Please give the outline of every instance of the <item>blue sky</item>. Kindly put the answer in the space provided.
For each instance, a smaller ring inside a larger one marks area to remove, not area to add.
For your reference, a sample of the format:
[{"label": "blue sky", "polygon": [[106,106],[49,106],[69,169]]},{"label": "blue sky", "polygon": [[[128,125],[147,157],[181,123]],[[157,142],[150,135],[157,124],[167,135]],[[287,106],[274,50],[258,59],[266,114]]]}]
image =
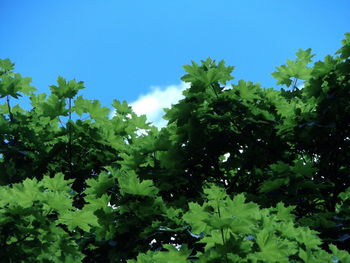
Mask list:
[{"label": "blue sky", "polygon": [[[57,76],[61,75],[69,80],[74,78],[85,82],[86,89],[79,93],[87,98],[100,100],[102,105],[110,107],[113,99],[125,100],[145,110],[160,107],[180,97],[174,92],[185,87],[179,80],[184,73],[182,65],[210,57],[217,60],[224,59],[228,65],[235,66],[233,83],[241,79],[259,82],[265,87],[276,87],[275,81],[270,75],[276,67],[284,63],[289,58],[293,59],[298,48],[312,48],[316,60],[322,59],[326,54],[333,54],[340,47],[344,34],[350,30],[350,2],[345,0],[329,1],[322,0],[294,1],[248,0],[244,1],[226,0],[178,0],[174,1],[154,0],[143,1],[95,0],[63,0],[59,1],[47,0],[0,0],[0,58],[9,58],[16,63],[16,72],[33,78],[33,85],[37,87],[39,92],[49,92],[48,86],[56,83]],[[155,95],[158,99],[158,105],[154,99]]]}]

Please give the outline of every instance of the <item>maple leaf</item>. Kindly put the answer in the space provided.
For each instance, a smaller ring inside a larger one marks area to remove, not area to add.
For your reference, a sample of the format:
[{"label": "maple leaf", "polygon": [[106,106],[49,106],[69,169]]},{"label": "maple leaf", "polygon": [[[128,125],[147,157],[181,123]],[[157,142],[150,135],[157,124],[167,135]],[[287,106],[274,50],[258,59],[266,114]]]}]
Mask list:
[{"label": "maple leaf", "polygon": [[32,206],[34,201],[40,200],[41,198],[42,193],[39,189],[39,187],[37,179],[32,179],[26,178],[23,182],[22,184],[15,184],[11,190],[13,200],[16,200],[16,203],[24,208],[30,207]]},{"label": "maple leaf", "polygon": [[47,205],[51,208],[59,212],[60,213],[65,213],[65,212],[70,210],[73,209],[72,203],[72,199],[68,197],[66,193],[60,192],[48,192],[43,195],[43,201],[46,201]]},{"label": "maple leaf", "polygon": [[92,226],[99,226],[98,222],[98,218],[94,215],[93,211],[88,211],[90,210],[82,209],[84,210],[70,211],[66,211],[66,213],[62,213],[59,217],[57,221],[57,225],[61,223],[67,225],[68,229],[71,231],[78,227],[83,230],[89,232]]},{"label": "maple leaf", "polygon": [[124,172],[119,172],[117,176],[118,178],[119,186],[122,194],[130,194],[144,196],[155,196],[158,192],[159,190],[155,187],[154,186],[152,181],[150,180],[145,180],[141,181],[133,171],[122,171]]},{"label": "maple leaf", "polygon": [[39,183],[39,185],[52,191],[57,191],[66,192],[70,190],[70,184],[73,183],[74,179],[66,180],[64,178],[64,174],[62,173],[56,173],[54,177],[44,176],[42,180]]},{"label": "maple leaf", "polygon": [[76,82],[76,80],[72,80],[68,82],[61,76],[58,76],[57,80],[58,86],[52,85],[50,86],[50,90],[53,92],[51,93],[57,95],[57,97],[62,98],[67,98],[71,99],[77,94],[79,90],[84,88],[83,82]]},{"label": "maple leaf", "polygon": [[104,194],[107,190],[109,188],[114,184],[114,181],[110,174],[109,174],[106,172],[102,172],[96,177],[98,178],[91,179],[93,178],[89,179],[86,180],[87,186],[88,186],[84,192],[88,195],[93,195],[97,197],[99,197]]},{"label": "maple leaf", "polygon": [[107,119],[110,112],[110,109],[106,107],[101,107],[101,105],[99,101],[95,100],[91,100],[85,99],[84,100],[82,96],[79,96],[74,102],[74,106],[73,108],[78,115],[80,116],[84,113],[89,113],[91,117],[92,118],[96,120],[103,120]]},{"label": "maple leaf", "polygon": [[266,260],[269,262],[285,262],[285,263],[289,262],[288,256],[295,254],[297,251],[295,242],[284,240],[279,239],[267,230],[263,229],[257,234],[256,241],[261,251],[253,254],[251,258],[261,259]]}]

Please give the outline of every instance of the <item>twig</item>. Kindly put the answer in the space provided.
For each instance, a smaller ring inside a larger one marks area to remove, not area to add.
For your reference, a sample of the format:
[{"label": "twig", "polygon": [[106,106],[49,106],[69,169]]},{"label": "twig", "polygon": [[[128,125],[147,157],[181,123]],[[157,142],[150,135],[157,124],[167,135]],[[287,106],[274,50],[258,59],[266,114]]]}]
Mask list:
[{"label": "twig", "polygon": [[13,113],[11,112],[10,101],[9,95],[6,96],[8,110],[9,114],[10,121],[13,122]]}]

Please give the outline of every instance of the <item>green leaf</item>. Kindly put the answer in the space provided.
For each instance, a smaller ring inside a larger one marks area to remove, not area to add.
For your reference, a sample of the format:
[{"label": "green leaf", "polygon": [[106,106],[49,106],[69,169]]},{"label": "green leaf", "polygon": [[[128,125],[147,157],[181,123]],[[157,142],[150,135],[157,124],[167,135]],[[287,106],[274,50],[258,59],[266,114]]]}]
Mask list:
[{"label": "green leaf", "polygon": [[70,190],[71,190],[70,185],[73,183],[74,179],[65,180],[64,178],[64,174],[62,173],[56,173],[54,177],[50,178],[48,175],[44,176],[42,180],[39,183],[39,185],[52,191],[67,192]]},{"label": "green leaf", "polygon": [[289,60],[288,59],[286,65],[283,65],[279,67],[276,67],[277,71],[272,73],[271,75],[278,80],[277,85],[279,84],[284,85],[284,84],[288,87],[290,86],[292,82],[291,78],[295,78],[304,80],[308,80],[311,76],[312,68],[307,67],[307,66],[311,61],[312,57],[315,55],[311,55],[311,49],[304,50],[300,49],[299,49],[297,53],[296,52],[297,57],[295,61]]},{"label": "green leaf", "polygon": [[12,194],[12,200],[16,200],[16,204],[24,208],[27,208],[32,206],[34,201],[40,200],[42,195],[41,191],[39,189],[39,185],[37,179],[32,179],[26,178],[23,182],[22,184],[15,184],[11,190]]},{"label": "green leaf", "polygon": [[312,71],[312,75],[315,77],[323,76],[332,70],[336,67],[337,61],[336,59],[333,59],[333,57],[329,55],[327,55],[324,59],[324,61],[319,61],[315,63]]},{"label": "green leaf", "polygon": [[114,181],[110,174],[109,174],[106,172],[101,172],[96,179],[87,179],[86,182],[87,186],[88,186],[84,192],[88,195],[92,195],[98,197],[102,196],[105,192],[106,194],[107,189],[112,187],[114,185]]},{"label": "green leaf", "polygon": [[262,193],[267,193],[280,188],[280,187],[289,183],[289,179],[288,177],[286,178],[280,178],[265,180],[259,188],[259,192]]},{"label": "green leaf", "polygon": [[113,104],[112,105],[115,109],[118,115],[119,114],[123,116],[127,116],[125,115],[130,114],[132,113],[132,109],[131,108],[127,103],[128,102],[124,101],[121,103],[117,100],[113,100]]},{"label": "green leaf", "polygon": [[203,222],[204,222],[214,230],[229,229],[234,223],[235,217],[231,217],[225,218],[216,216],[212,216],[203,220]]},{"label": "green leaf", "polygon": [[213,184],[209,187],[211,188],[205,188],[203,192],[205,193],[208,199],[209,200],[214,201],[214,204],[216,204],[216,201],[223,200],[227,195],[223,189],[216,185]]},{"label": "green leaf", "polygon": [[297,251],[295,242],[284,241],[280,240],[274,235],[267,230],[263,228],[257,235],[256,241],[260,249],[260,252],[258,252],[253,255],[255,259],[265,260],[269,262],[289,262],[288,256],[295,254]]},{"label": "green leaf", "polygon": [[149,196],[151,197],[156,196],[159,190],[155,187],[154,186],[152,181],[150,180],[144,180],[141,182],[137,176],[133,171],[120,171],[117,176],[121,193],[124,194],[128,194],[144,196]]},{"label": "green leaf", "polygon": [[62,192],[48,192],[43,195],[43,200],[45,200],[46,201],[48,206],[53,209],[57,211],[62,214],[63,213],[65,213],[70,210],[73,209],[72,203],[72,199],[67,196],[68,195]]},{"label": "green leaf", "polygon": [[342,59],[346,59],[349,58],[350,54],[350,33],[348,32],[349,33],[345,33],[345,38],[346,39],[342,40],[343,47],[336,52],[336,54],[340,54],[340,56]]},{"label": "green leaf", "polygon": [[350,255],[347,251],[343,250],[339,250],[335,245],[331,244],[330,243],[329,247],[332,252],[339,261],[339,263],[341,263],[350,262]]},{"label": "green leaf", "polygon": [[0,59],[0,75],[4,74],[5,73],[9,72],[13,70],[15,65],[16,64],[12,63],[10,59]]},{"label": "green leaf", "polygon": [[36,89],[28,84],[32,81],[30,77],[24,78],[22,78],[20,74],[17,73],[10,76],[4,76],[3,75],[2,80],[0,83],[0,98],[2,98],[6,96],[11,96],[17,99],[21,96],[20,92],[21,93],[28,95]]},{"label": "green leaf", "polygon": [[299,49],[297,53],[296,54],[297,58],[297,62],[303,62],[305,65],[311,62],[312,62],[312,58],[316,55],[312,55],[311,52],[312,51],[310,47],[309,49],[303,50],[304,49]]},{"label": "green leaf", "polygon": [[107,119],[110,112],[110,109],[106,107],[101,107],[100,102],[96,100],[89,100],[85,99],[84,100],[82,96],[79,96],[74,102],[74,106],[73,108],[76,113],[80,116],[84,113],[89,113],[91,118],[95,119],[96,120],[105,120]]},{"label": "green leaf", "polygon": [[57,96],[53,94],[51,94],[48,99],[47,101],[41,103],[41,109],[42,107],[43,116],[51,117],[49,118],[53,119],[59,116],[67,116],[68,114],[68,110],[65,108],[66,104],[65,100],[60,98]]},{"label": "green leaf", "polygon": [[93,227],[97,227],[99,226],[98,222],[98,218],[94,215],[93,211],[89,211],[85,209],[81,210],[73,211],[67,211],[67,212],[60,215],[58,220],[57,221],[58,225],[60,223],[67,225],[68,229],[71,231],[77,228],[78,227],[83,230],[87,232],[89,232],[92,226]]},{"label": "green leaf", "polygon": [[257,94],[258,90],[257,86],[253,85],[253,83],[251,82],[246,82],[243,80],[239,80],[238,85],[234,86],[234,89],[238,89],[240,94],[240,97],[245,100],[248,101],[253,101],[254,99],[258,99],[261,97]]},{"label": "green leaf", "polygon": [[231,215],[238,218],[247,224],[253,223],[254,222],[258,219],[260,218],[259,211],[259,206],[256,204],[251,202],[245,203],[245,198],[244,194],[238,194],[232,199],[234,200],[228,199],[227,202],[227,211],[231,213]]},{"label": "green leaf", "polygon": [[50,87],[51,92],[52,90],[52,94],[54,94],[59,98],[67,98],[71,99],[77,94],[80,89],[84,89],[84,83],[82,82],[76,82],[76,80],[72,80],[68,82],[62,77],[60,76],[58,76],[57,80],[58,86],[52,85]]},{"label": "green leaf", "polygon": [[322,243],[320,239],[317,236],[318,232],[305,227],[302,227],[298,229],[298,231],[295,236],[298,242],[301,243],[305,244],[305,246],[311,249],[315,249]]},{"label": "green leaf", "polygon": [[84,207],[86,210],[95,211],[101,209],[102,209],[106,212],[109,212],[113,209],[108,205],[110,202],[111,197],[106,194],[104,194],[99,197],[99,198],[91,196],[88,196],[83,199],[87,202],[89,203],[84,206]]},{"label": "green leaf", "polygon": [[200,205],[196,203],[191,202],[188,204],[189,208],[188,212],[184,214],[183,219],[186,222],[190,224],[192,229],[191,232],[198,234],[202,232],[206,232],[208,228],[207,224],[202,220],[207,218],[209,214],[205,207],[201,206]]},{"label": "green leaf", "polygon": [[161,252],[154,255],[154,259],[158,261],[158,262],[177,263],[188,263],[187,259],[191,253],[191,250],[187,248],[187,245],[185,245],[181,246],[180,250],[177,250],[174,246],[167,244],[166,244],[162,246],[169,251],[165,252]]},{"label": "green leaf", "polygon": [[226,67],[224,61],[220,61],[217,66],[214,60],[213,62],[209,57],[206,61],[201,61],[203,66],[199,66],[196,62],[192,61],[192,65],[184,65],[183,68],[188,74],[184,75],[181,79],[182,81],[195,83],[198,82],[203,84],[207,86],[210,86],[215,83],[220,83],[226,86],[226,82],[234,78],[230,75],[234,68],[235,67]]},{"label": "green leaf", "polygon": [[292,214],[291,213],[296,207],[297,206],[293,206],[285,207],[283,203],[284,202],[279,202],[276,207],[277,213],[276,217],[278,220],[289,221],[293,221],[295,218],[296,217]]}]

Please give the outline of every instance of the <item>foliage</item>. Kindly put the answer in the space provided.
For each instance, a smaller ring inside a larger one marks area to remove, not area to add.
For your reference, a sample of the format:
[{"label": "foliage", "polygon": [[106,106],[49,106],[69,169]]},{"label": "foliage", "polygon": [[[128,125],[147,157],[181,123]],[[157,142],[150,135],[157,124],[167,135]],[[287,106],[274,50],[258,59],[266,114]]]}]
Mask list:
[{"label": "foliage", "polygon": [[[93,224],[97,225],[96,218],[93,214],[89,214],[84,211],[88,221],[84,222],[80,220],[69,218],[70,214],[82,212],[73,208],[72,203],[72,194],[69,193],[69,185],[73,180],[64,180],[63,174],[57,174],[52,178],[45,176],[39,183],[36,178],[30,179],[26,179],[21,183],[2,187],[0,193],[1,205],[0,203],[1,223],[0,227],[1,235],[1,245],[0,252],[3,258],[10,262],[32,262],[36,261],[43,262],[77,262],[83,258],[83,254],[79,251],[77,243],[74,240],[74,236],[65,231],[63,227],[68,227],[77,226],[88,231],[88,224]],[[60,222],[64,223],[65,225],[60,226]]]},{"label": "foliage", "polygon": [[[234,68],[225,66],[224,60],[217,63],[209,58],[203,62],[184,66],[186,73],[181,80],[190,83],[190,88],[184,91],[185,97],[166,111],[167,126],[159,130],[147,123],[146,117],[136,115],[127,103],[113,100],[114,116],[109,118],[109,108],[101,106],[99,101],[86,99],[78,95],[85,83],[58,77],[56,85],[50,85],[51,94],[36,94],[30,79],[13,72],[14,64],[8,59],[0,60],[0,129],[0,254],[3,262],[186,262],[350,262],[350,91],[350,34],[346,33],[342,48],[335,54],[310,65],[314,56],[310,49],[298,51],[296,61],[289,60],[272,74],[278,83],[292,89],[265,89],[254,83],[242,80],[228,86]],[[29,111],[12,104],[22,96],[28,96],[32,106]],[[298,88],[298,80],[302,80],[304,88]]]},{"label": "foliage", "polygon": [[[291,213],[294,207],[285,207],[282,203],[278,203],[276,208],[259,209],[257,204],[245,202],[244,194],[238,194],[232,199],[228,197],[224,190],[214,185],[204,190],[207,201],[200,205],[196,203],[189,203],[189,211],[183,216],[184,221],[190,225],[192,231],[199,234],[191,234],[200,240],[196,243],[205,244],[203,251],[199,251],[196,255],[190,257],[191,251],[184,245],[177,249],[169,245],[163,247],[168,251],[152,252],[138,255],[137,261],[131,260],[127,262],[172,262],[176,263],[195,262],[278,262],[309,262],[331,262],[333,256],[320,249],[321,240],[314,234],[318,233],[306,227],[295,227],[293,221],[294,217]],[[350,254],[344,254],[343,262],[350,260]],[[332,246],[332,250],[339,258],[341,252],[336,251]]]}]

